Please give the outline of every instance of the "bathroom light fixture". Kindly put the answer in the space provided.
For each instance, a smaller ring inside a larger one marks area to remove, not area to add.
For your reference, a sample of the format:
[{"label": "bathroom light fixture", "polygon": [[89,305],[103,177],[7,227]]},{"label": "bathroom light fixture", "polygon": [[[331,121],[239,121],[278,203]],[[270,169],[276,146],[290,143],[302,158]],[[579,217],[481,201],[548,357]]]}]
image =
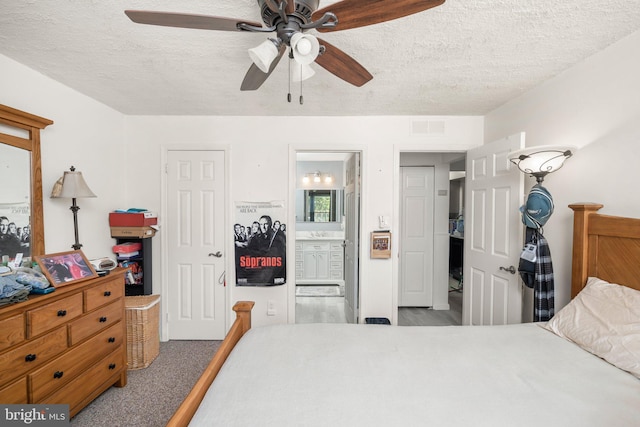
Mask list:
[{"label": "bathroom light fixture", "polygon": [[510,161],[516,165],[522,172],[535,177],[538,184],[542,183],[546,175],[556,171],[562,167],[566,159],[572,156],[575,151],[575,147],[567,146],[537,146],[516,151],[509,154]]},{"label": "bathroom light fixture", "polygon": [[308,185],[313,178],[313,184],[330,184],[333,182],[333,178],[332,174],[328,173],[323,173],[320,171],[315,171],[317,172],[303,174],[302,183]]},{"label": "bathroom light fixture", "polygon": [[75,244],[71,246],[74,250],[78,250],[83,246],[79,242],[78,224],[77,217],[77,213],[80,208],[76,205],[76,198],[82,198],[97,197],[90,189],[84,179],[81,172],[75,170],[75,166],[71,166],[70,171],[65,171],[63,176],[55,183],[51,193],[51,198],[72,198],[72,205],[70,209],[73,213],[74,224]]}]

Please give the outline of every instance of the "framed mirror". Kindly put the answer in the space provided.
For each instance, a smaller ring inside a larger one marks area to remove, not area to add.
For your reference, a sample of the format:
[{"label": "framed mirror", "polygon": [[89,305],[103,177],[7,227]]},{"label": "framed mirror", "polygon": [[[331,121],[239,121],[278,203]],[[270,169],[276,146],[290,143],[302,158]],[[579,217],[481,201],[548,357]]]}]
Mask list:
[{"label": "framed mirror", "polygon": [[3,260],[13,259],[18,252],[30,257],[44,254],[44,230],[40,136],[40,130],[53,123],[53,121],[0,104],[0,157],[3,170],[0,174],[1,181],[13,183],[11,190],[0,193],[0,254]]},{"label": "framed mirror", "polygon": [[307,190],[296,190],[296,222],[313,222],[318,223],[341,222],[343,214],[343,190],[321,189],[311,189]]}]

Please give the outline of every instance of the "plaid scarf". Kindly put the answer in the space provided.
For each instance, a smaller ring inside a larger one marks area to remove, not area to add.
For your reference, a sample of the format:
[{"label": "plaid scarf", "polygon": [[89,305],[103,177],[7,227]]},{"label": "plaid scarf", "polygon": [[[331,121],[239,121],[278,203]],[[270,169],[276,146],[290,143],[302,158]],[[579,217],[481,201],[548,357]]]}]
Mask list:
[{"label": "plaid scarf", "polygon": [[554,276],[551,255],[548,243],[540,231],[536,229],[532,230],[533,237],[537,242],[537,259],[535,265],[534,298],[534,321],[548,321],[554,316]]}]

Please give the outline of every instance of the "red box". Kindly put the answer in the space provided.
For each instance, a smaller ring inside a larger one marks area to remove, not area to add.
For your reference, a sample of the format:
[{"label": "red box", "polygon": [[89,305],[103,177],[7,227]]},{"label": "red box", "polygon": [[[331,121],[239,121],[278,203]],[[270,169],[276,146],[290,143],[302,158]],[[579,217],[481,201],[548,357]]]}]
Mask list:
[{"label": "red box", "polygon": [[155,225],[157,224],[157,214],[152,212],[141,212],[131,213],[109,212],[109,223],[111,227],[139,227]]},{"label": "red box", "polygon": [[127,253],[137,251],[141,249],[142,247],[141,243],[137,242],[126,242],[113,246],[113,248],[112,249],[114,253]]}]

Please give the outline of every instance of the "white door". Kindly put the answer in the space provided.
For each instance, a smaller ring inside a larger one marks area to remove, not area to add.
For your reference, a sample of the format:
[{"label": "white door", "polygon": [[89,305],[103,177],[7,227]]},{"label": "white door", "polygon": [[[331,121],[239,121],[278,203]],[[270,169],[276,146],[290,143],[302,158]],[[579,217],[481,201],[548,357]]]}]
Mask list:
[{"label": "white door", "polygon": [[435,173],[433,167],[400,167],[401,184],[400,229],[400,257],[399,264],[400,272],[399,295],[398,306],[413,307],[429,307],[433,305],[433,294],[434,204],[434,191]]},{"label": "white door", "polygon": [[225,290],[222,278],[225,264],[224,243],[224,163],[224,151],[168,151],[167,175],[167,217],[162,232],[166,234],[168,253],[166,258],[168,263],[168,330],[170,339],[223,339],[225,334]]},{"label": "white door", "polygon": [[355,153],[346,161],[345,182],[345,267],[345,303],[344,305],[347,322],[352,323],[358,323],[359,295],[359,265],[358,261],[359,243],[360,238],[359,231],[360,191],[359,185],[360,177],[359,166],[359,154]]},{"label": "white door", "polygon": [[[466,197],[464,221],[464,237],[465,243],[464,260],[463,325],[492,325],[518,323],[522,322],[522,303],[523,293],[517,269],[522,246],[523,227],[520,218],[519,208],[522,204],[524,176],[508,159],[508,153],[524,147],[524,132],[480,147],[467,152],[466,169]],[[506,270],[514,268],[513,274]]]}]

